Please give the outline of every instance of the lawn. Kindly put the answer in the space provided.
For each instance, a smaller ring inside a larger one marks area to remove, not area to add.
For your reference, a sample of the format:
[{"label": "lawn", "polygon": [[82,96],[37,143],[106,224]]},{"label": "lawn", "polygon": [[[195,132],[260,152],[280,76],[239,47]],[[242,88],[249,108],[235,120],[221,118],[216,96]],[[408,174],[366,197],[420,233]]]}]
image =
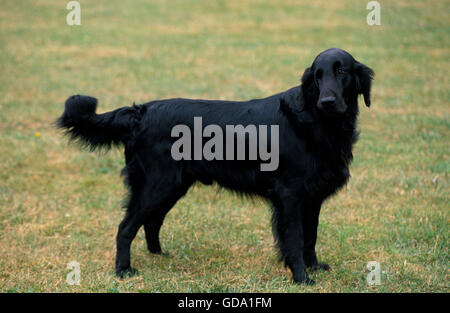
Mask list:
[{"label": "lawn", "polygon": [[[369,26],[366,22],[366,1],[243,1],[145,0],[81,1],[81,26],[66,25],[67,1],[0,0],[0,292],[449,292],[448,255],[449,216],[449,143],[450,1],[381,0],[381,26]],[[121,148],[105,153],[92,153],[70,144],[51,124],[62,113],[66,97],[78,93],[98,97],[100,112],[153,99],[176,97],[240,100],[263,97],[286,90],[298,84],[302,72],[319,52],[330,47],[341,47],[376,71],[371,109],[361,106],[359,125],[362,134],[355,148],[349,184],[337,195],[325,203],[320,219],[318,249],[319,258],[331,265],[333,271],[312,273],[316,286],[299,286],[292,283],[290,272],[279,263],[270,227],[270,209],[263,201],[242,199],[217,187],[196,186],[170,211],[161,232],[162,247],[171,257],[153,256],[147,252],[143,230],[139,231],[131,250],[131,261],[141,274],[121,281],[114,276],[115,235],[123,214],[121,203],[127,193],[119,173],[124,164]],[[366,264],[371,261],[380,262],[381,285],[368,286]],[[81,285],[69,285],[66,281],[71,260],[81,265]]]}]

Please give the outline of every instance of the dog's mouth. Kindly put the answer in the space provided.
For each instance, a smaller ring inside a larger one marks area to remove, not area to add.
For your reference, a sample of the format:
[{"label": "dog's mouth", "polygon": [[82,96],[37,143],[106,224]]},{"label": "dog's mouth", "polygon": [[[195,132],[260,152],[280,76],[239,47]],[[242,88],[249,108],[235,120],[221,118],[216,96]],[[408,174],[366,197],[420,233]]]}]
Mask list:
[{"label": "dog's mouth", "polygon": [[347,110],[347,106],[342,96],[336,91],[329,89],[321,90],[319,97],[317,101],[317,107],[323,112],[327,114],[342,114]]},{"label": "dog's mouth", "polygon": [[323,102],[322,103],[320,99],[317,104],[317,106],[319,110],[328,115],[337,115],[345,113],[347,111],[347,107],[346,103],[342,100],[342,101],[331,103]]}]

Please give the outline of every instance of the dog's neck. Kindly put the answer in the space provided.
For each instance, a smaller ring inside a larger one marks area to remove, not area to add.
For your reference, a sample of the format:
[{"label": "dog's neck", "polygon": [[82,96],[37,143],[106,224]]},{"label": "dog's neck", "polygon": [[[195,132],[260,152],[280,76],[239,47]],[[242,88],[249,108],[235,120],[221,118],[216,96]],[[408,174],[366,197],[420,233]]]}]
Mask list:
[{"label": "dog's neck", "polygon": [[354,144],[357,140],[359,134],[356,127],[357,115],[357,105],[354,113],[346,112],[345,116],[337,117],[334,119],[326,116],[318,117],[317,121],[310,129],[313,140],[309,142],[314,145],[314,149],[318,149],[323,151],[322,155],[327,155],[330,161],[342,163],[348,166],[353,158],[352,150]]},{"label": "dog's neck", "polygon": [[[288,91],[280,98],[280,111],[288,118],[295,129],[296,134],[303,139],[311,150],[320,150],[322,155],[329,155],[329,161],[342,163],[348,166],[353,157],[352,152],[353,144],[357,141],[359,133],[357,129],[358,106],[357,95],[350,95],[344,98],[348,107],[346,112],[342,114],[331,115],[323,113],[313,104],[317,102],[317,99],[301,99],[307,103],[300,106],[297,106],[299,98],[304,96],[300,87]],[[295,99],[298,101],[291,101]]]}]

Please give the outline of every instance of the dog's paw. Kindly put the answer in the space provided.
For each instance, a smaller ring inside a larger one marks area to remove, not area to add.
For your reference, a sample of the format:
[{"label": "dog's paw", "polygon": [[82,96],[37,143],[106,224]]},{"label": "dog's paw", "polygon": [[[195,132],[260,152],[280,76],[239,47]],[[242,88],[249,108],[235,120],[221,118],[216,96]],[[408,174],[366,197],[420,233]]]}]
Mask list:
[{"label": "dog's paw", "polygon": [[159,245],[155,247],[151,246],[148,246],[148,250],[150,254],[159,255],[167,257],[171,256],[170,255],[170,254],[166,252],[162,252],[161,248]]},{"label": "dog's paw", "polygon": [[158,255],[166,257],[170,257],[171,256],[170,253],[166,252],[162,252],[161,250],[157,251],[150,251],[151,254]]},{"label": "dog's paw", "polygon": [[294,275],[293,278],[293,279],[295,283],[300,285],[303,284],[310,286],[314,285],[315,283],[315,281],[310,278],[306,272],[307,271],[304,271],[298,275]]},{"label": "dog's paw", "polygon": [[309,286],[311,286],[315,285],[315,281],[308,277],[306,277],[306,278],[302,280],[298,280],[294,279],[294,282],[299,285],[304,285],[302,284]]},{"label": "dog's paw", "polygon": [[331,267],[326,263],[319,263],[315,264],[309,267],[312,271],[316,271],[321,270],[327,271],[331,270]]},{"label": "dog's paw", "polygon": [[116,269],[116,276],[121,279],[128,278],[139,274],[138,270],[130,266],[130,267],[123,269]]}]

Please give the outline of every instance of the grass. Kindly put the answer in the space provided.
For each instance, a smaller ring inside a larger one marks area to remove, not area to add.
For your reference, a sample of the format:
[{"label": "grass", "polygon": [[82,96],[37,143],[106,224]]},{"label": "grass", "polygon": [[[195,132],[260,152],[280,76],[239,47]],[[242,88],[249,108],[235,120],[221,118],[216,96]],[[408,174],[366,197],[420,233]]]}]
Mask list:
[{"label": "grass", "polygon": [[[381,26],[367,26],[365,1],[195,1],[81,1],[82,26],[66,26],[66,1],[2,1],[0,7],[0,243],[0,291],[13,292],[448,292],[449,176],[449,139],[450,1],[381,1]],[[317,53],[331,46],[344,48],[376,71],[371,109],[361,107],[360,126],[362,134],[354,152],[355,160],[351,166],[352,178],[346,188],[327,202],[322,210],[318,244],[318,257],[332,265],[332,271],[311,274],[317,283],[313,288],[292,284],[290,273],[278,263],[270,227],[270,210],[263,202],[242,200],[215,187],[195,186],[168,215],[161,233],[163,247],[172,257],[149,256],[141,229],[132,246],[132,264],[140,270],[141,275],[121,281],[114,277],[115,233],[124,212],[120,208],[126,192],[119,174],[124,164],[121,151],[93,155],[70,145],[50,123],[62,113],[64,100],[70,95],[80,93],[99,97],[101,111],[154,99],[179,96],[192,98],[247,99],[267,96],[293,87]],[[383,272],[380,286],[367,286],[365,266],[370,261],[378,261]],[[66,284],[67,264],[74,260],[81,264],[81,285],[73,286]]]}]

